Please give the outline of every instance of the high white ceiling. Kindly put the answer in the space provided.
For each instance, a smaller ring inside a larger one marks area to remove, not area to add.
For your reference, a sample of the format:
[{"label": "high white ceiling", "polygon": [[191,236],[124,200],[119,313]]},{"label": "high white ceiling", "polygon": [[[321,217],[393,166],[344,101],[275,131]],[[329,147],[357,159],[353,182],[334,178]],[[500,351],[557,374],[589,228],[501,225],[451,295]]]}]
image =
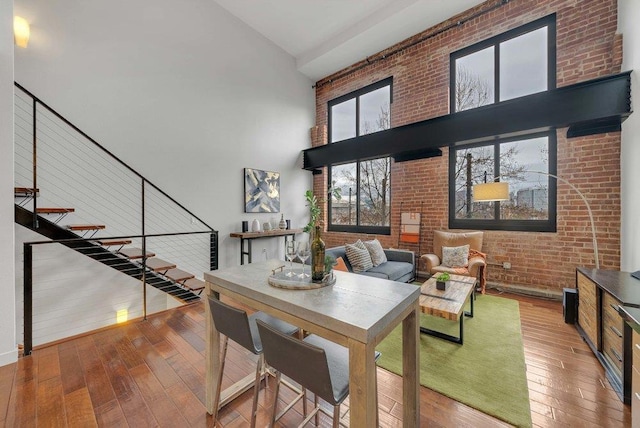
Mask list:
[{"label": "high white ceiling", "polygon": [[295,58],[298,70],[313,80],[317,80],[361,60],[467,9],[483,2],[483,0],[213,0],[287,52]]}]

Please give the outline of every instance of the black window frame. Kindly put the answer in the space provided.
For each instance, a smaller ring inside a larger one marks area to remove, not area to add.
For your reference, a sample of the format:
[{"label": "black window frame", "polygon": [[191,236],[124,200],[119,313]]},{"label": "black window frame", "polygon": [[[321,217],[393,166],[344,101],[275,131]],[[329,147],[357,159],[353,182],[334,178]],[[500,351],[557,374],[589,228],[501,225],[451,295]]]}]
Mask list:
[{"label": "black window frame", "polygon": [[[549,173],[555,175],[557,170],[557,138],[555,130],[544,132],[533,132],[529,134],[522,133],[516,137],[508,138],[501,138],[497,136],[493,140],[464,145],[456,145],[449,149],[449,229],[472,229],[543,232],[557,232],[557,179],[548,176],[548,220],[512,220],[500,219],[500,202],[494,202],[494,219],[455,219],[455,167],[457,150],[473,147],[488,146],[493,145],[495,158],[493,176],[488,178],[488,181],[500,176],[499,153],[500,144],[544,136],[548,137],[549,147]],[[547,91],[555,89],[557,84],[556,79],[556,14],[554,13],[505,32],[457,51],[450,54],[450,112],[455,113],[456,101],[455,97],[456,83],[456,60],[466,56],[490,47],[494,47],[494,95],[493,102],[476,108],[478,109],[510,100],[500,101],[500,44],[541,28],[547,27]]]},{"label": "black window frame", "polygon": [[548,85],[547,90],[556,89],[556,14],[552,14],[523,25],[467,47],[459,50],[450,54],[450,94],[449,99],[450,103],[449,110],[452,113],[456,112],[455,108],[456,60],[463,57],[493,46],[494,48],[494,102],[486,105],[496,104],[500,102],[500,44],[517,37],[544,27],[548,27],[547,36],[547,79]]},{"label": "black window frame", "polygon": [[[545,132],[541,132],[484,142],[450,147],[449,156],[449,229],[520,231],[527,232],[557,232],[557,179],[546,175],[548,186],[548,220],[512,220],[500,218],[500,202],[494,202],[494,219],[466,219],[455,218],[455,205],[456,197],[455,192],[456,186],[455,181],[456,151],[475,147],[494,146],[494,159],[500,160],[500,146],[505,143],[543,137],[548,137],[549,168],[548,173],[552,175],[557,175],[557,137],[555,129]],[[508,181],[508,178],[501,177],[500,162],[494,161],[494,171],[487,171],[487,181]],[[542,173],[539,177],[546,177]]]},{"label": "black window frame", "polygon": [[[339,144],[343,141],[349,141],[354,140],[361,136],[360,131],[360,103],[359,98],[368,93],[384,87],[389,86],[389,100],[390,110],[393,103],[393,77],[391,76],[331,100],[327,103],[328,129],[328,144]],[[391,225],[387,226],[372,226],[360,225],[360,163],[374,159],[358,159],[356,160],[327,166],[327,173],[328,187],[331,188],[332,166],[336,166],[346,164],[356,163],[356,183],[358,183],[356,191],[356,225],[337,225],[332,223],[332,199],[330,194],[327,199],[327,215],[328,219],[327,230],[334,232],[361,233],[383,235],[391,235]],[[354,98],[356,102],[355,120],[356,137],[344,140],[334,142],[331,140],[332,132],[332,116],[331,111],[333,106],[344,102]],[[389,190],[389,208],[391,206],[391,190]],[[391,185],[389,181],[389,189]]]}]

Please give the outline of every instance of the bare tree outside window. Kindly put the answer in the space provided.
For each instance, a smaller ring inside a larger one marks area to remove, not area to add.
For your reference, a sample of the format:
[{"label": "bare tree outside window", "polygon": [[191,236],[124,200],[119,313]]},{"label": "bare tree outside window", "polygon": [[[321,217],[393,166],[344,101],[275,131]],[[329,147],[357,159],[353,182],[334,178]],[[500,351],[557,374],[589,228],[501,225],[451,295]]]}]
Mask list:
[{"label": "bare tree outside window", "polygon": [[493,92],[487,80],[475,74],[462,65],[457,65],[456,70],[455,101],[456,111],[461,111],[479,107],[493,102]]},{"label": "bare tree outside window", "polygon": [[[339,167],[334,167],[332,171],[332,186],[340,189],[340,197],[333,197],[332,204],[333,209],[332,220],[333,224],[355,224],[356,202],[355,189],[359,189],[359,207],[360,225],[369,226],[388,226],[390,222],[390,157],[359,162],[359,183],[355,164],[350,164]],[[380,131],[390,128],[390,107],[388,102],[381,106],[377,117],[373,122],[365,120],[361,125],[362,135]]]}]

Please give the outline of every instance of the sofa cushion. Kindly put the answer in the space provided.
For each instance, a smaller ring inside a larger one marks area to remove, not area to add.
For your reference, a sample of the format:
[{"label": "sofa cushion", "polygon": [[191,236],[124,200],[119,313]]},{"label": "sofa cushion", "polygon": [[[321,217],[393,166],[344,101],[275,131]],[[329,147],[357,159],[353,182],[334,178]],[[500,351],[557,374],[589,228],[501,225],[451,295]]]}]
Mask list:
[{"label": "sofa cushion", "polygon": [[362,274],[366,275],[379,277],[384,278],[391,280],[396,281],[408,274],[413,275],[413,265],[403,262],[388,261],[378,266],[373,267],[362,273]]},{"label": "sofa cushion", "polygon": [[[371,260],[371,257],[368,251],[364,246],[360,240],[355,244],[346,244],[345,246],[347,258],[351,265],[354,272],[359,273],[367,270],[373,267],[373,264]],[[361,248],[357,245],[359,241],[363,248]]]},{"label": "sofa cushion", "polygon": [[449,267],[464,267],[468,266],[469,250],[470,245],[462,245],[464,246],[450,247],[442,247],[442,265]]},{"label": "sofa cushion", "polygon": [[387,258],[383,248],[379,241],[376,239],[370,241],[366,241],[363,243],[366,248],[370,254],[373,266],[377,266],[383,263],[387,262]]}]

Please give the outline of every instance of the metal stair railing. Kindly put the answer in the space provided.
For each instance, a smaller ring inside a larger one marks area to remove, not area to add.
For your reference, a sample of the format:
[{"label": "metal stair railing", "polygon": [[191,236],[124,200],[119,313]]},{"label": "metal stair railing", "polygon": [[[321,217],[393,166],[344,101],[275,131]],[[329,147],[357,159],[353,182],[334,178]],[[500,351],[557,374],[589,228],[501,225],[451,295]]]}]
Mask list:
[{"label": "metal stair railing", "polygon": [[[32,217],[30,229],[38,232],[42,216],[38,216],[38,207],[73,207],[73,211],[66,214],[63,222],[106,225],[105,230],[97,230],[92,240],[104,239],[108,236],[134,237],[134,245],[140,245],[147,251],[147,238],[153,237],[153,252],[176,263],[180,268],[197,274],[218,268],[218,232],[179,202],[146,178],[18,83],[15,83],[14,103],[15,111],[15,186],[35,190],[31,197],[22,198],[21,205],[30,209]],[[176,241],[176,236],[205,233],[209,235],[207,252],[196,256],[188,249],[193,243]]]}]

